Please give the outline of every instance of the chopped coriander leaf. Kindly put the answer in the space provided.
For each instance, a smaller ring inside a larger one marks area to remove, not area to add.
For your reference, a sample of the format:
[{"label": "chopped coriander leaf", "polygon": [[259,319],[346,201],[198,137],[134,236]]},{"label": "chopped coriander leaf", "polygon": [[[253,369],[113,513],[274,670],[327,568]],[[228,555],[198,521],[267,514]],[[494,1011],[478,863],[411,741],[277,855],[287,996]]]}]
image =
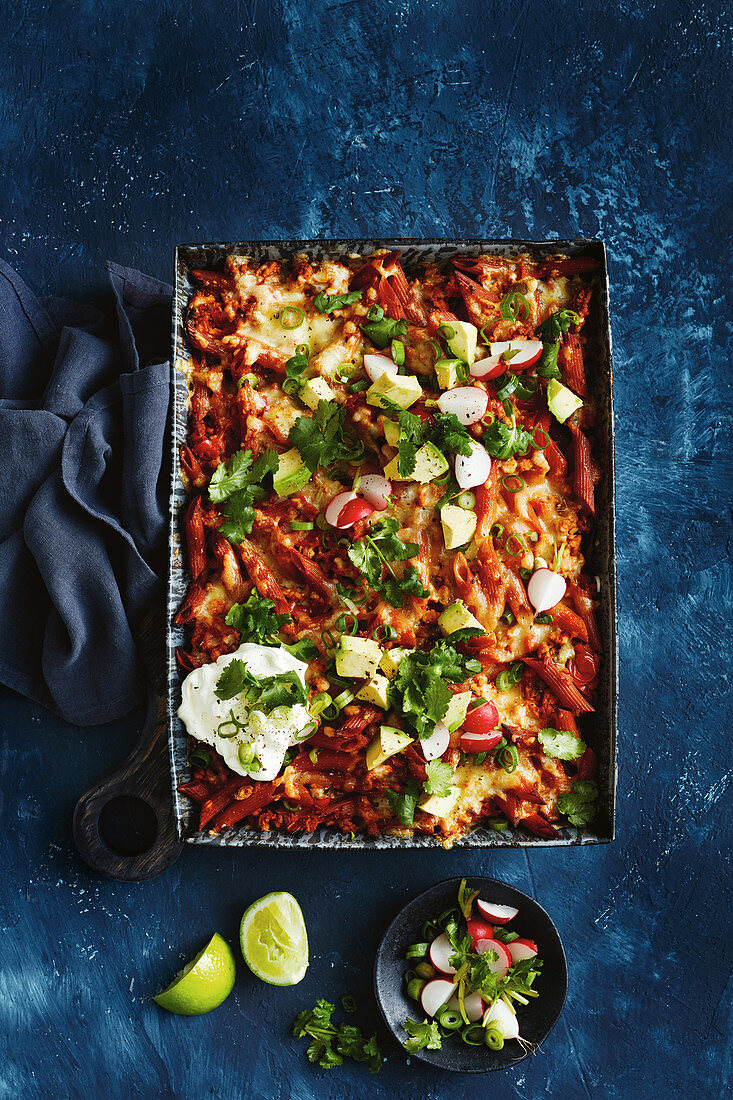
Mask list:
[{"label": "chopped coriander leaf", "polygon": [[347,555],[352,564],[359,570],[369,587],[383,594],[385,599],[394,607],[402,607],[408,594],[424,599],[428,594],[424,589],[415,566],[408,566],[401,575],[397,575],[390,563],[409,560],[419,552],[418,544],[401,540],[397,534],[399,523],[397,519],[390,517],[373,524],[366,535],[352,543]]},{"label": "chopped coriander leaf", "polygon": [[598,796],[597,784],[587,780],[576,780],[572,785],[571,790],[560,795],[557,802],[558,811],[566,816],[570,823],[578,827],[586,826],[594,819],[596,812],[595,802]]},{"label": "chopped coriander leaf", "polygon": [[362,323],[360,327],[364,333],[377,348],[384,349],[395,339],[407,335],[407,323],[403,320],[394,320],[385,316],[379,307],[373,307],[368,311],[366,323]]},{"label": "chopped coriander leaf", "polygon": [[325,291],[320,291],[313,299],[313,304],[316,310],[320,313],[332,314],[335,310],[341,309],[350,304],[361,301],[362,297],[362,291],[355,291],[339,295],[332,296],[325,293]]},{"label": "chopped coriander leaf", "polygon": [[435,424],[431,426],[431,441],[442,451],[449,450],[464,456],[470,456],[472,449],[472,438],[465,428],[454,414],[435,413]]},{"label": "chopped coriander leaf", "polygon": [[484,636],[486,632],[483,628],[466,627],[454,631],[446,637],[452,644],[464,642],[476,637]]},{"label": "chopped coriander leaf", "polygon": [[579,325],[581,320],[577,313],[568,309],[564,309],[549,315],[536,329],[536,332],[545,343],[559,340],[562,334],[567,333],[570,327]]},{"label": "chopped coriander leaf", "polygon": [[403,1044],[405,1050],[412,1054],[424,1048],[435,1050],[442,1048],[442,1039],[437,1021],[433,1020],[429,1023],[426,1019],[421,1023],[408,1017],[403,1026],[409,1037]]},{"label": "chopped coriander leaf", "polygon": [[453,768],[449,763],[439,760],[433,760],[426,764],[426,779],[423,785],[424,791],[428,794],[443,797],[450,794],[452,784]]},{"label": "chopped coriander leaf", "polygon": [[259,596],[254,590],[245,603],[234,603],[227,613],[225,619],[226,625],[233,627],[240,632],[242,641],[263,644],[279,631],[282,626],[291,619],[291,615],[274,613],[275,604],[273,600]]},{"label": "chopped coriander leaf", "polygon": [[414,815],[421,792],[421,787],[415,779],[410,778],[407,782],[404,792],[389,790],[385,792],[392,812],[403,826],[410,828],[414,826]]},{"label": "chopped coriander leaf", "polygon": [[416,650],[406,655],[401,662],[398,674],[389,682],[388,697],[396,711],[421,736],[428,736],[435,724],[444,718],[452,695],[449,684],[461,683],[470,676],[480,672],[482,667],[479,661],[464,657],[445,641],[434,645],[430,651]]},{"label": "chopped coriander leaf", "polygon": [[276,472],[279,464],[279,455],[273,450],[266,451],[253,462],[251,450],[238,452],[216,469],[210,483],[208,491],[213,503],[223,504],[223,511],[226,517],[219,532],[232,543],[238,543],[251,532],[254,521],[254,502],[265,498],[267,494],[261,483],[267,474]]},{"label": "chopped coriander leaf", "polygon": [[291,429],[289,435],[289,443],[296,448],[310,471],[314,472],[320,466],[328,468],[339,460],[351,461],[352,443],[343,437],[345,409],[332,401],[320,400],[313,416],[299,417]]},{"label": "chopped coriander leaf", "polygon": [[345,1056],[355,1061],[367,1063],[370,1072],[377,1073],[381,1067],[381,1054],[375,1035],[366,1040],[360,1029],[352,1024],[333,1025],[332,1020],[334,1005],[320,998],[314,1008],[300,1012],[294,1021],[293,1030],[294,1038],[311,1038],[307,1053],[309,1061],[330,1069],[342,1064]]},{"label": "chopped coriander leaf", "polygon": [[429,425],[417,415],[401,408],[394,402],[387,398],[382,398],[382,405],[398,423],[400,430],[398,445],[399,458],[398,469],[401,477],[408,478],[414,471],[417,451],[427,438],[429,429]]},{"label": "chopped coriander leaf", "polygon": [[303,344],[298,346],[295,353],[285,364],[286,380],[283,387],[287,393],[298,392],[302,387],[304,383],[302,375],[309,364],[308,354],[309,350],[307,345]]},{"label": "chopped coriander leaf", "polygon": [[560,731],[550,728],[539,730],[538,739],[545,753],[554,758],[562,760],[573,760],[581,756],[586,751],[586,745],[581,739],[572,733],[565,731]]},{"label": "chopped coriander leaf", "polygon": [[243,695],[246,705],[251,709],[258,709],[267,715],[278,706],[292,707],[297,704],[306,704],[308,697],[307,690],[295,671],[280,674],[275,676],[257,677],[250,673],[243,661],[237,658],[226,664],[217,682],[214,694],[221,700],[231,699],[238,695]]},{"label": "chopped coriander leaf", "polygon": [[510,426],[499,420],[495,420],[485,431],[483,437],[483,445],[491,456],[500,459],[507,459],[517,454],[525,454],[534,444],[532,432],[528,432],[516,425],[516,418],[512,414]]}]

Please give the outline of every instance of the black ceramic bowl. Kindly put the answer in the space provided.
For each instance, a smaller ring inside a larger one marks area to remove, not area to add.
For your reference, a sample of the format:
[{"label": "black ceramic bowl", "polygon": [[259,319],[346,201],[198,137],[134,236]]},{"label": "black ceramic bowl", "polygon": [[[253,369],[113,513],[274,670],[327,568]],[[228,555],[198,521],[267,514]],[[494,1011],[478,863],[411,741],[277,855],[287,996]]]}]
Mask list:
[{"label": "black ceramic bowl", "polygon": [[[520,912],[509,927],[523,936],[534,940],[544,961],[543,969],[532,987],[540,994],[526,1006],[516,1005],[521,1034],[532,1047],[525,1050],[517,1040],[507,1041],[501,1051],[467,1045],[452,1037],[444,1039],[441,1050],[422,1049],[412,1056],[437,1068],[461,1072],[483,1073],[517,1065],[546,1039],[561,1014],[567,991],[567,964],[561,941],[551,918],[537,902],[517,889],[495,879],[472,876],[467,880],[472,889],[479,889],[484,900],[517,907]],[[376,998],[387,1026],[400,1046],[407,1037],[402,1025],[407,1017],[422,1021],[426,1016],[420,1006],[407,996],[403,974],[410,967],[404,956],[407,946],[421,939],[421,930],[425,921],[436,917],[447,908],[457,904],[457,893],[461,878],[454,878],[439,883],[422,893],[402,909],[391,923],[380,944],[375,961],[374,981]]]}]

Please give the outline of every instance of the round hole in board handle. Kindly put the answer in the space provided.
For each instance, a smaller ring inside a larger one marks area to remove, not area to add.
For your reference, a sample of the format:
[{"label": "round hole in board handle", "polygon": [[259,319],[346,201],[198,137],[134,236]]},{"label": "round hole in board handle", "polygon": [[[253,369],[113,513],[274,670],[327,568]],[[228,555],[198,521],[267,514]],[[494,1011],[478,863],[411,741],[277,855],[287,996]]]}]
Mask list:
[{"label": "round hole in board handle", "polygon": [[156,813],[148,803],[139,797],[128,795],[120,795],[109,800],[100,811],[98,822],[99,834],[106,846],[119,855],[129,857],[141,855],[152,847],[158,834],[158,823]]}]

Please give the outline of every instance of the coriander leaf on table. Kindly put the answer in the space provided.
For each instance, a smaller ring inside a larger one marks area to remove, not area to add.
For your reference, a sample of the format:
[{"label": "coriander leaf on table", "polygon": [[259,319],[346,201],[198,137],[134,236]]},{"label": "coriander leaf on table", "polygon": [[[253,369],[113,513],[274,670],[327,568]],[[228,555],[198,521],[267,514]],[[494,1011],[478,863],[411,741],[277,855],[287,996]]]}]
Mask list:
[{"label": "coriander leaf on table", "polygon": [[566,761],[573,760],[581,756],[586,751],[586,744],[577,736],[570,732],[547,728],[539,731],[538,739],[545,753],[551,757]]},{"label": "coriander leaf on table", "polygon": [[314,1008],[300,1012],[293,1023],[293,1033],[295,1038],[311,1038],[307,1052],[308,1060],[329,1069],[343,1064],[343,1058],[348,1057],[358,1062],[366,1062],[371,1073],[377,1073],[381,1066],[381,1055],[375,1035],[366,1040],[358,1027],[350,1024],[333,1025],[332,1020],[334,1005],[320,998]]},{"label": "coriander leaf on table", "polygon": [[446,796],[451,792],[453,769],[450,764],[441,760],[432,760],[426,764],[426,779],[422,787],[426,793],[440,797]]},{"label": "coriander leaf on table", "polygon": [[253,592],[245,602],[233,604],[225,616],[226,625],[231,626],[240,632],[242,641],[263,644],[279,631],[281,627],[291,619],[291,615],[274,613],[275,604],[273,600]]},{"label": "coriander leaf on table", "polygon": [[341,309],[345,306],[362,300],[362,291],[355,291],[333,296],[329,295],[324,291],[320,291],[313,299],[313,305],[318,312],[324,314],[330,314],[337,309]]},{"label": "coriander leaf on table", "polygon": [[597,784],[587,780],[576,780],[572,785],[571,790],[560,795],[557,801],[557,810],[567,817],[570,823],[578,827],[583,827],[589,824],[594,818],[596,814],[596,807],[595,802],[598,796]]},{"label": "coriander leaf on table", "polygon": [[407,782],[404,792],[398,792],[389,789],[385,792],[392,811],[404,827],[412,827],[414,823],[414,815],[421,792],[420,784],[415,779],[411,778]]},{"label": "coriander leaf on table", "polygon": [[429,1022],[425,1020],[421,1023],[407,1018],[403,1027],[410,1037],[403,1044],[404,1049],[409,1053],[414,1053],[425,1048],[434,1050],[441,1049],[442,1045],[441,1034],[436,1020]]}]

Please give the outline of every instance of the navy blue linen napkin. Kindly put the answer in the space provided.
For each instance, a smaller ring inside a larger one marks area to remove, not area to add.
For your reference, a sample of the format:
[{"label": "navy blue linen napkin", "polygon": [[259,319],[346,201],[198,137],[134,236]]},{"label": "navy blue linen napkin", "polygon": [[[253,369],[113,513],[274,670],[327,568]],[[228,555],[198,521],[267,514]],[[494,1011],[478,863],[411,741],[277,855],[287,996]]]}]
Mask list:
[{"label": "navy blue linen napkin", "polygon": [[71,723],[85,725],[107,722],[129,711],[145,694],[145,678],[134,640],[137,624],[150,601],[162,593],[166,568],[168,473],[166,426],[170,393],[168,353],[172,288],[137,272],[110,263],[106,266],[116,302],[116,336],[104,336],[110,326],[98,309],[59,299],[39,301],[10,267],[0,261],[0,682],[41,703]]}]

